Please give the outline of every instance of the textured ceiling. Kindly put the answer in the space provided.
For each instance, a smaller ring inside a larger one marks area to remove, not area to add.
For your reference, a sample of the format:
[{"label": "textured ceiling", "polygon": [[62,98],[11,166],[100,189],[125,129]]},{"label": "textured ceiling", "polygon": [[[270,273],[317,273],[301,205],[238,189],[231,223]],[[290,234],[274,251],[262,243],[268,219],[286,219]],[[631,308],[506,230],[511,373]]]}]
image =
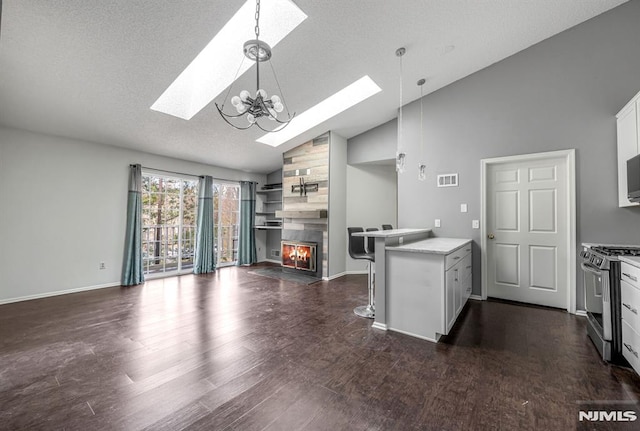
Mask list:
[{"label": "textured ceiling", "polygon": [[[418,78],[426,78],[425,95],[627,1],[617,0],[297,0],[296,4],[310,17],[274,48],[272,60],[290,110],[300,113],[367,73],[384,91],[275,149],[254,141],[263,134],[258,130],[237,131],[224,124],[212,103],[187,121],[150,110],[150,106],[244,2],[243,1],[201,0],[3,0],[0,31],[0,125],[107,144],[246,171],[267,173],[281,167],[281,153],[331,129],[348,139],[395,117],[399,99],[399,63],[394,51],[401,46],[408,48],[404,60],[404,103],[419,98]],[[235,84],[234,89],[253,88],[253,67]]]}]

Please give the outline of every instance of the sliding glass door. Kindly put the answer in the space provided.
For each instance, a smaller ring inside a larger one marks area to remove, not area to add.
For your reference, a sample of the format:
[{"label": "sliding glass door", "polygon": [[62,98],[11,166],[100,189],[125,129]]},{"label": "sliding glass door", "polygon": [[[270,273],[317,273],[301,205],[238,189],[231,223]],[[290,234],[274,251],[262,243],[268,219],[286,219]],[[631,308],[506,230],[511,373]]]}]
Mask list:
[{"label": "sliding glass door", "polygon": [[198,186],[197,181],[186,179],[155,175],[143,173],[142,210],[143,225],[142,238],[142,247],[144,270],[145,275],[176,273],[189,270],[193,267],[195,240],[196,211]]},{"label": "sliding glass door", "polygon": [[[145,276],[176,274],[190,272],[193,267],[195,245],[196,219],[198,195],[198,180],[168,176],[143,171],[142,211],[143,224],[142,239],[142,247],[144,270]],[[218,183],[213,185],[214,202],[214,243],[217,267],[235,265],[237,260],[239,224],[240,190],[239,184],[227,183]]]}]

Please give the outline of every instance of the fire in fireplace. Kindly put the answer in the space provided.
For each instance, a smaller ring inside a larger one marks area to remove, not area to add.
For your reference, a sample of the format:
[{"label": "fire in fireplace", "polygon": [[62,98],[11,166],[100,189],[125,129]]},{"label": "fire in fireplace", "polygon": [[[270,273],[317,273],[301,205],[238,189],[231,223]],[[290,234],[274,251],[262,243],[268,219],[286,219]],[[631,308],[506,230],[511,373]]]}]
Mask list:
[{"label": "fire in fireplace", "polygon": [[316,270],[316,253],[317,243],[282,241],[281,246],[282,266],[306,271],[315,272]]}]

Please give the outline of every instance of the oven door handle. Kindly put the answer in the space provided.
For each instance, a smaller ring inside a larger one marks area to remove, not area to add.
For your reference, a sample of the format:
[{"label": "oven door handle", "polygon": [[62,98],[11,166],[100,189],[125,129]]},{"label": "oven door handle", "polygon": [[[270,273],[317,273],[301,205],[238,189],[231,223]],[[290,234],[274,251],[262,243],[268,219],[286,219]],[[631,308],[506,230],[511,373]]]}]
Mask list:
[{"label": "oven door handle", "polygon": [[591,265],[585,262],[583,262],[582,264],[581,262],[581,267],[584,271],[600,277],[602,276],[602,272]]}]

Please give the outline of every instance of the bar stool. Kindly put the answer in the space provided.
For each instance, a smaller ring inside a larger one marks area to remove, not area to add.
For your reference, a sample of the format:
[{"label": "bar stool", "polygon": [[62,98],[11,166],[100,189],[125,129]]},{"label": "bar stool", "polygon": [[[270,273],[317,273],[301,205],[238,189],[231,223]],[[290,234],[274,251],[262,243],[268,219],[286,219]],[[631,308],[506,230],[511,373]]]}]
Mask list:
[{"label": "bar stool", "polygon": [[365,237],[354,237],[353,233],[365,232],[362,227],[348,227],[348,248],[349,254],[353,259],[364,260],[368,260],[368,284],[369,304],[364,306],[359,306],[354,309],[354,313],[360,317],[369,318],[374,318],[375,314],[373,291],[373,263],[375,260],[375,256],[366,252],[365,247]]},{"label": "bar stool", "polygon": [[383,230],[392,230],[393,228],[394,227],[390,224],[383,224],[382,227]]}]

